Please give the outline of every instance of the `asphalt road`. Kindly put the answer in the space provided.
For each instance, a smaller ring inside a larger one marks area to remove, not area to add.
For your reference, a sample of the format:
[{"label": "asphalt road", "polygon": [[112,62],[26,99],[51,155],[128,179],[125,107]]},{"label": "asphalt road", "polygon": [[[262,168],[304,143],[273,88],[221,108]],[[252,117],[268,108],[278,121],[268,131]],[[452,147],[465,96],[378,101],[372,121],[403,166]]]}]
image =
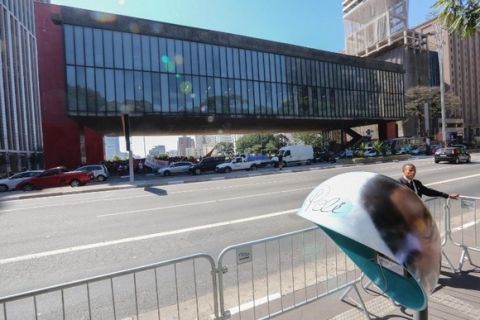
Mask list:
[{"label": "asphalt road", "polygon": [[[10,201],[4,201],[0,210],[0,296],[7,295],[133,267],[200,252],[204,252],[216,257],[225,246],[309,227],[310,223],[296,216],[295,211],[313,188],[326,179],[340,173],[352,171],[368,171],[377,172],[395,178],[400,177],[401,162],[291,172],[287,168],[281,174],[156,187],[110,191]],[[434,164],[431,158],[414,160],[417,167],[417,177],[425,184],[445,192],[457,192],[463,195],[480,196],[480,155],[473,155],[471,164],[456,165],[446,164]]]}]

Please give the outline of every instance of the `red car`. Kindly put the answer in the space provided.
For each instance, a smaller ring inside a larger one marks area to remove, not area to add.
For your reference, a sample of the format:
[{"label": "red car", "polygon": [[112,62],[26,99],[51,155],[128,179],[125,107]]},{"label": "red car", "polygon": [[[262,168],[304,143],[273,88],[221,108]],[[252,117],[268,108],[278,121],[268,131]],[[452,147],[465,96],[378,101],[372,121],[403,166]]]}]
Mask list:
[{"label": "red car", "polygon": [[33,177],[23,181],[17,185],[16,190],[30,191],[36,189],[40,189],[44,188],[55,187],[70,185],[71,187],[75,187],[83,185],[90,181],[93,177],[92,173],[83,172],[79,171],[69,171],[64,167],[56,167],[44,171],[38,176]]}]

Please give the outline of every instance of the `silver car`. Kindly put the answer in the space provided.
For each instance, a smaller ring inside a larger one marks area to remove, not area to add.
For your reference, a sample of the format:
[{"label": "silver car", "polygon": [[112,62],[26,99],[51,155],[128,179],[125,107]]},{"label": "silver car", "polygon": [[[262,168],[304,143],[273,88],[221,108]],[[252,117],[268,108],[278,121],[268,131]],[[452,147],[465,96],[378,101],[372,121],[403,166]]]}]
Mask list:
[{"label": "silver car", "polygon": [[96,165],[88,165],[82,166],[74,170],[77,171],[81,171],[89,173],[92,173],[95,180],[100,181],[105,181],[109,176],[109,172],[105,165],[101,165],[100,164]]},{"label": "silver car", "polygon": [[21,182],[32,177],[40,175],[43,171],[44,170],[32,170],[30,171],[21,172],[16,174],[15,174],[8,178],[2,179],[0,181],[0,192],[3,192],[11,190],[15,190],[17,185]]},{"label": "silver car", "polygon": [[194,164],[190,162],[174,162],[176,163],[172,163],[166,167],[160,168],[158,171],[159,174],[166,176],[173,174],[183,173],[187,173],[192,166]]}]

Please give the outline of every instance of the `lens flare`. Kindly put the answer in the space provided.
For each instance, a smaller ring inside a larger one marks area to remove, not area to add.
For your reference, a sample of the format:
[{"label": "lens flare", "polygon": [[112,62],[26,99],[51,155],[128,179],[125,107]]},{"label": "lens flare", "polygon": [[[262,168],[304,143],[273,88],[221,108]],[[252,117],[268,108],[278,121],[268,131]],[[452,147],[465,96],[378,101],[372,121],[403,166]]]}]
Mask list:
[{"label": "lens flare", "polygon": [[180,55],[176,55],[175,58],[175,62],[178,66],[179,65],[183,64],[183,57]]},{"label": "lens flare", "polygon": [[101,23],[113,23],[115,20],[116,22],[116,16],[112,14],[100,12],[91,12],[90,14],[92,18],[93,19]]},{"label": "lens flare", "polygon": [[192,91],[192,86],[191,82],[187,81],[180,83],[180,85],[181,91],[185,94],[190,94]]},{"label": "lens flare", "polygon": [[168,72],[174,72],[175,70],[175,63],[173,61],[169,61],[166,65],[166,68]]},{"label": "lens flare", "polygon": [[214,116],[208,116],[207,121],[211,123],[214,121]]},{"label": "lens flare", "polygon": [[170,60],[168,56],[164,55],[160,57],[162,58],[161,59],[162,63],[167,64],[168,64]]}]

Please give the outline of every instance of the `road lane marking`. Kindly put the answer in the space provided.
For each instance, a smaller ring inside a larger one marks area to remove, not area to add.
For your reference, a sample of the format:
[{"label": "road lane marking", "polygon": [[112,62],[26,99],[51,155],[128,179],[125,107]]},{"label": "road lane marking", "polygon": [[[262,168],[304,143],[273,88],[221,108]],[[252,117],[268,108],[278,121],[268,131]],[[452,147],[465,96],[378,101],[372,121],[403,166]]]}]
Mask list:
[{"label": "road lane marking", "polygon": [[280,299],[281,297],[280,293],[277,292],[268,296],[265,296],[254,301],[247,302],[242,304],[239,306],[233,307],[229,309],[230,313],[230,315],[234,315],[240,312],[244,311],[249,310],[272,301]]},{"label": "road lane marking", "polygon": [[157,207],[144,209],[134,210],[113,213],[109,214],[97,215],[97,218],[102,218],[114,216],[133,214],[143,213],[161,210],[171,209],[183,207],[203,205],[207,204],[225,202],[230,201],[247,199],[256,197],[260,197],[272,195],[276,195],[280,193],[288,193],[298,191],[311,190],[315,187],[307,187],[303,188],[299,188],[272,192],[242,196],[226,198],[221,199],[211,200],[196,202],[174,205],[161,207]]},{"label": "road lane marking", "polygon": [[480,174],[474,174],[476,175],[472,175],[455,178],[446,180],[439,181],[437,182],[433,182],[425,185],[429,186],[441,184],[451,182],[462,180],[463,180],[476,177],[480,177]]},{"label": "road lane marking", "polygon": [[296,213],[298,209],[289,210],[271,213],[252,217],[233,220],[198,226],[163,232],[114,240],[95,243],[48,251],[26,255],[3,259],[0,260],[0,265],[30,260],[52,256],[99,248],[121,244],[169,236],[185,233],[220,227],[259,220],[267,219],[287,214]]}]

